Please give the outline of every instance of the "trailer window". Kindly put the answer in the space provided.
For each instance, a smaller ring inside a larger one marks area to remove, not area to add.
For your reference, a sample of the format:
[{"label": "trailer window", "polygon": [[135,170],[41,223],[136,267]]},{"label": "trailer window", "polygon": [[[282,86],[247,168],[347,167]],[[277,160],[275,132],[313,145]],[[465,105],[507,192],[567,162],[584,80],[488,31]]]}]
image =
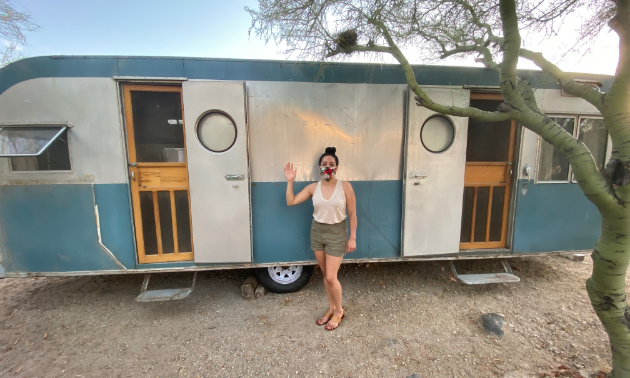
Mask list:
[{"label": "trailer window", "polygon": [[607,140],[608,140],[608,133],[602,118],[592,118],[580,117],[579,122],[578,135],[578,139],[584,143],[590,150],[596,162],[598,169],[602,170],[605,164]]},{"label": "trailer window", "polygon": [[212,152],[218,153],[227,151],[234,145],[237,135],[237,130],[233,120],[228,115],[218,111],[211,111],[204,115],[199,121],[197,127],[197,137],[200,143],[207,149]]},{"label": "trailer window", "polygon": [[[556,150],[553,146],[541,138],[539,142],[539,147],[540,145],[537,178],[538,182],[568,182],[570,170],[569,162],[564,158],[560,152]],[[575,129],[575,118],[571,117],[549,117],[569,133],[574,135]]]},{"label": "trailer window", "polygon": [[10,158],[11,171],[66,171],[71,169],[69,154],[67,127],[21,127],[5,127],[0,129],[0,157],[6,157]]},{"label": "trailer window", "polygon": [[453,125],[450,120],[445,117],[439,116],[435,116],[428,119],[422,127],[421,132],[421,142],[428,151],[435,153],[439,153],[448,149],[451,145],[454,139],[455,130]]},{"label": "trailer window", "polygon": [[[549,117],[561,126],[568,132],[586,145],[592,154],[598,169],[602,170],[606,163],[606,157],[608,141],[608,132],[601,117],[595,117]],[[539,148],[537,182],[544,182],[575,182],[572,170],[567,160],[556,150],[550,144],[539,138]]]}]

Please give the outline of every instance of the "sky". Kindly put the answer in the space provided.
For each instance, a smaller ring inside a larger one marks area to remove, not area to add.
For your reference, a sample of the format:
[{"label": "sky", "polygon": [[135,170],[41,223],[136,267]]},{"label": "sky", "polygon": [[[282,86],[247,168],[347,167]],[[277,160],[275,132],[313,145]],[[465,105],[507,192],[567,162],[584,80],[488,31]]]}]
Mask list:
[{"label": "sky", "polygon": [[[16,0],[16,2],[31,11],[33,19],[42,27],[38,31],[26,33],[28,45],[22,47],[22,54],[26,56],[57,55],[113,55],[136,56],[167,56],[282,60],[296,58],[284,56],[273,42],[266,44],[254,35],[248,36],[251,19],[244,6],[256,7],[256,0],[107,0]],[[600,37],[591,53],[584,55],[570,55],[562,57],[558,52],[563,50],[563,37],[530,47],[544,53],[546,57],[567,71],[607,74],[614,74],[617,60],[617,37],[613,32]],[[481,66],[471,60],[449,59],[438,64]],[[405,51],[407,57],[412,64],[427,63],[421,60],[417,51]],[[362,57],[353,60],[366,62],[373,58]],[[521,64],[520,68],[535,68],[530,64]],[[385,63],[395,63],[390,59],[384,59]]]}]

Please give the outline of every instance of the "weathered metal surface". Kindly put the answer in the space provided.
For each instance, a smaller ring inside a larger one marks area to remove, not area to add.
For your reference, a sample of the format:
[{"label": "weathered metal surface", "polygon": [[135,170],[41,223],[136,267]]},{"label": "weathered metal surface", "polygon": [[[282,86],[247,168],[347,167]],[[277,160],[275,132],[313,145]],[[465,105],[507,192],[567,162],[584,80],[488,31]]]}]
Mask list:
[{"label": "weathered metal surface", "polygon": [[68,129],[69,146],[72,171],[54,172],[10,172],[10,159],[0,159],[0,185],[20,184],[25,185],[47,183],[75,183],[80,182],[99,183],[126,183],[127,177],[123,149],[122,130],[117,99],[117,90],[115,81],[105,78],[39,78],[16,84],[0,95],[0,123],[28,124],[56,122],[71,123],[74,127]]},{"label": "weathered metal surface", "polygon": [[[251,243],[250,203],[246,121],[245,116],[245,89],[244,82],[188,81],[183,83],[183,95],[188,169],[189,177],[194,257],[195,263],[227,263],[250,262],[252,258]],[[213,153],[202,146],[196,134],[197,122],[204,114],[212,110],[220,110],[232,118],[237,129],[236,140],[229,150],[219,153]],[[226,180],[227,175],[244,175],[245,182],[237,182]]]},{"label": "weathered metal surface", "polygon": [[[528,253],[532,252],[586,250],[594,248],[601,232],[601,216],[594,205],[586,198],[578,185],[570,183],[556,184],[541,184],[535,185],[533,179],[528,185],[528,192],[524,196],[519,188],[518,192],[519,196],[515,213],[513,248],[514,253]],[[518,184],[520,189],[527,180],[519,180]]]},{"label": "weathered metal surface", "polygon": [[488,284],[497,283],[512,283],[519,282],[520,278],[512,274],[506,273],[490,273],[486,274],[461,274],[456,277],[461,282],[468,285]]},{"label": "weathered metal surface", "polygon": [[190,295],[194,289],[197,277],[197,273],[195,270],[193,277],[191,288],[168,289],[147,290],[151,275],[152,274],[145,274],[141,290],[141,294],[136,298],[136,301],[141,302],[151,302],[162,301],[179,300],[184,299]]},{"label": "weathered metal surface", "polygon": [[[267,263],[255,264],[245,263],[247,264],[211,265],[194,265],[178,268],[161,268],[118,270],[75,271],[67,272],[6,272],[4,276],[14,278],[41,277],[76,276],[113,275],[124,274],[163,273],[205,271],[270,267],[282,264],[286,265],[288,263]],[[469,250],[465,255],[433,256],[420,256],[400,258],[372,258],[349,260],[343,259],[342,264],[352,264],[390,262],[445,261],[481,260],[486,259],[531,257],[555,255],[559,255],[567,253],[566,251],[548,252],[537,252],[525,254],[513,254],[508,250],[494,251],[480,250],[478,255],[472,255]],[[316,265],[316,261],[306,261],[295,261],[290,264],[305,265]],[[592,251],[582,251],[589,254]],[[579,251],[571,251],[574,253]]]},{"label": "weathered metal surface", "polygon": [[188,288],[184,289],[167,289],[151,290],[145,291],[139,295],[136,299],[136,301],[141,302],[170,301],[171,300],[180,300],[185,298],[189,296],[192,290]]},{"label": "weathered metal surface", "polygon": [[[436,113],[426,108],[416,106],[413,96],[409,96],[408,109],[408,121],[405,152],[406,158],[405,175],[403,187],[403,256],[433,255],[458,253],[459,249],[467,138],[468,118],[449,117],[455,129],[453,142],[444,152],[434,153],[425,148],[421,139],[421,130],[426,121]],[[426,92],[436,102],[457,106],[468,106],[470,95],[469,90],[454,88],[427,88]],[[414,174],[419,178],[411,178]]]},{"label": "weathered metal surface", "polygon": [[472,285],[496,283],[508,283],[519,282],[520,278],[512,274],[512,270],[506,259],[501,259],[501,262],[506,273],[468,274],[458,274],[453,261],[450,261],[451,270],[456,279],[461,282],[468,285]]},{"label": "weathered metal surface", "polygon": [[288,162],[292,162],[297,169],[296,181],[318,181],[320,177],[318,169],[318,159],[328,146],[336,147],[340,163],[337,177],[346,180],[401,180],[404,106],[405,85],[297,83],[293,82],[248,82],[251,166],[252,180],[256,182],[286,182],[282,167]]},{"label": "weathered metal surface", "polygon": [[[135,267],[135,259],[129,232],[124,226],[130,227],[130,223],[125,223],[125,215],[129,214],[128,203],[122,201],[127,197],[125,184],[107,184],[93,185],[89,184],[73,185],[58,185],[0,185],[0,249],[3,256],[3,266],[7,272],[37,272],[42,271],[61,272],[101,270],[106,271]],[[97,218],[96,205],[99,209]],[[108,187],[99,189],[100,185]],[[115,208],[116,214],[111,217]]]}]

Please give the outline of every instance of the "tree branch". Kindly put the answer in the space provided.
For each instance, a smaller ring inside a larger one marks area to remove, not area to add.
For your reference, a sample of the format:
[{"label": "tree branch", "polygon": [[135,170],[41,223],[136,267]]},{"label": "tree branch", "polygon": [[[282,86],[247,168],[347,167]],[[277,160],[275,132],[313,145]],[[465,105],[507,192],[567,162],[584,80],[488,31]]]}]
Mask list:
[{"label": "tree branch", "polygon": [[532,88],[530,83],[525,79],[519,78],[518,81],[517,88],[520,93],[523,100],[527,107],[533,111],[537,113],[542,114],[542,113],[537,105],[534,92]]},{"label": "tree branch", "polygon": [[494,62],[491,51],[487,47],[476,45],[470,45],[466,46],[458,47],[454,49],[446,51],[439,58],[444,59],[450,56],[461,53],[474,52],[478,52],[483,56],[482,63],[488,68],[500,73],[500,66]]},{"label": "tree branch", "polygon": [[531,61],[544,71],[552,76],[562,87],[569,94],[582,98],[597,108],[601,113],[606,107],[604,95],[590,86],[578,83],[571,77],[571,75],[561,70],[555,65],[543,57],[542,53],[533,52],[533,51],[521,48],[519,54],[522,57]]},{"label": "tree branch", "polygon": [[485,111],[472,107],[467,107],[463,108],[454,106],[447,106],[434,102],[424,91],[417,82],[412,67],[402,52],[396,44],[384,23],[373,19],[369,20],[380,29],[388,43],[391,50],[390,53],[396,58],[403,68],[406,78],[407,84],[416,95],[417,106],[421,106],[442,114],[463,117],[468,117],[478,121],[487,121],[492,122],[508,120],[512,117],[509,110],[505,112],[491,112]]},{"label": "tree branch", "polygon": [[523,111],[527,108],[523,101],[517,88],[517,73],[516,69],[519,57],[519,53],[521,45],[521,39],[518,27],[518,23],[515,0],[500,0],[500,9],[504,39],[503,52],[503,60],[501,64],[500,81],[501,91],[505,102],[511,106]]}]

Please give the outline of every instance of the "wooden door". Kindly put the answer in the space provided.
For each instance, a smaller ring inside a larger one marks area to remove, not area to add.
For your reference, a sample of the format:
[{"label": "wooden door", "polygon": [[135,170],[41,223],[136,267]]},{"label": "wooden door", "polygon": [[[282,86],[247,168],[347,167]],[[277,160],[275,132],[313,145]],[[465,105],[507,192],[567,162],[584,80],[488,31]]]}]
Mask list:
[{"label": "wooden door", "polygon": [[[460,250],[475,249],[505,248],[507,244],[507,226],[510,202],[510,194],[513,172],[513,161],[516,124],[513,120],[489,124],[469,121],[466,170],[465,171],[462,222],[460,241]],[[493,111],[502,100],[502,96],[498,94],[473,94],[471,96],[471,105],[488,109],[482,109]]]},{"label": "wooden door", "polygon": [[138,263],[150,263],[192,260],[193,256],[189,193],[188,174],[183,117],[182,92],[181,86],[136,85],[123,85],[129,161],[129,169],[138,259]]}]

